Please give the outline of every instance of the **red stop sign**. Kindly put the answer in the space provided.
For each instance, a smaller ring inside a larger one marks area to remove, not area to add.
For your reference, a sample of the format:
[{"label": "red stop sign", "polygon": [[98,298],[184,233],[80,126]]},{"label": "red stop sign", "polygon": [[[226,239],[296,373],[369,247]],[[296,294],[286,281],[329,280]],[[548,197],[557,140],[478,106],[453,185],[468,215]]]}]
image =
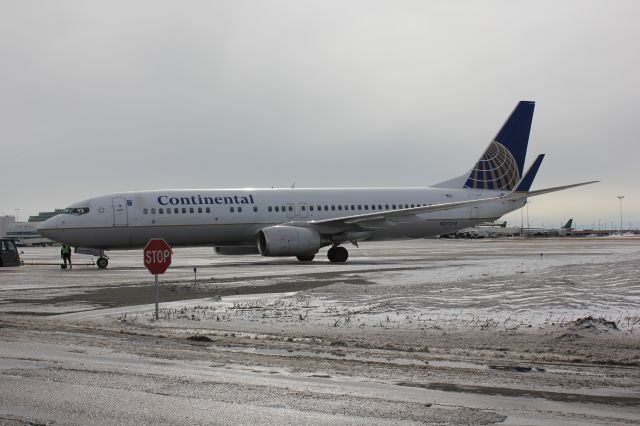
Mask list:
[{"label": "red stop sign", "polygon": [[164,239],[151,239],[144,248],[144,264],[152,274],[163,274],[171,264],[171,257],[172,253],[171,248]]}]

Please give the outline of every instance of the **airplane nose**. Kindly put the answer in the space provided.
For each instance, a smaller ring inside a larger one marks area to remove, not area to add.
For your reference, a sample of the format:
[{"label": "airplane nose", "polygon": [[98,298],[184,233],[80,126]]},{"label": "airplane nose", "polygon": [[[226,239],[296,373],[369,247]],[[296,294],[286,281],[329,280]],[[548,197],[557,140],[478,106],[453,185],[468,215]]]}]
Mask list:
[{"label": "airplane nose", "polygon": [[56,239],[58,232],[58,223],[59,217],[55,216],[48,219],[41,223],[37,228],[38,233],[44,237],[52,239]]}]

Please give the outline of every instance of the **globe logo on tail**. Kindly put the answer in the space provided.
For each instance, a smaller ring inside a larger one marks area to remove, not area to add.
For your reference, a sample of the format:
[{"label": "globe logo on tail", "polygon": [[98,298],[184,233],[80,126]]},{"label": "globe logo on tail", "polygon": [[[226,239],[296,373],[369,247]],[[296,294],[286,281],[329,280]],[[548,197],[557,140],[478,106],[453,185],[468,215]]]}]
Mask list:
[{"label": "globe logo on tail", "polygon": [[485,190],[505,190],[510,191],[514,189],[520,179],[520,175],[516,161],[512,154],[505,146],[498,142],[493,141],[472,170],[464,186],[466,188]]}]

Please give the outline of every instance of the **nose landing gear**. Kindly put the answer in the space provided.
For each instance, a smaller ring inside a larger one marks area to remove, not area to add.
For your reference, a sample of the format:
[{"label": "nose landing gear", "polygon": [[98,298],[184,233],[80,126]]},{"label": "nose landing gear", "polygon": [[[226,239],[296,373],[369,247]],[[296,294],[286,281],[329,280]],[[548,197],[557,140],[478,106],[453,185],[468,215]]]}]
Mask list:
[{"label": "nose landing gear", "polygon": [[99,269],[105,269],[108,265],[108,258],[103,256],[102,256],[97,259],[96,263]]},{"label": "nose landing gear", "polygon": [[341,263],[345,262],[348,258],[348,250],[341,246],[333,246],[328,250],[327,255],[330,262],[335,263]]}]

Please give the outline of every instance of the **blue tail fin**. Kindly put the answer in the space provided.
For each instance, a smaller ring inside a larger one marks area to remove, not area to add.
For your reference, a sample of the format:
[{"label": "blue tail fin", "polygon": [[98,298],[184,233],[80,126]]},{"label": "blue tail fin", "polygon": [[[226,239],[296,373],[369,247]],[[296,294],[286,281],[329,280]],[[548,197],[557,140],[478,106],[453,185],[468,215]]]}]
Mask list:
[{"label": "blue tail fin", "polygon": [[542,162],[544,158],[545,154],[540,154],[536,159],[529,169],[524,177],[517,187],[515,191],[518,192],[528,192],[532,185],[533,181]]},{"label": "blue tail fin", "polygon": [[520,101],[498,133],[474,167],[468,177],[464,186],[466,188],[492,190],[513,190],[522,177],[535,103],[531,101]]}]

